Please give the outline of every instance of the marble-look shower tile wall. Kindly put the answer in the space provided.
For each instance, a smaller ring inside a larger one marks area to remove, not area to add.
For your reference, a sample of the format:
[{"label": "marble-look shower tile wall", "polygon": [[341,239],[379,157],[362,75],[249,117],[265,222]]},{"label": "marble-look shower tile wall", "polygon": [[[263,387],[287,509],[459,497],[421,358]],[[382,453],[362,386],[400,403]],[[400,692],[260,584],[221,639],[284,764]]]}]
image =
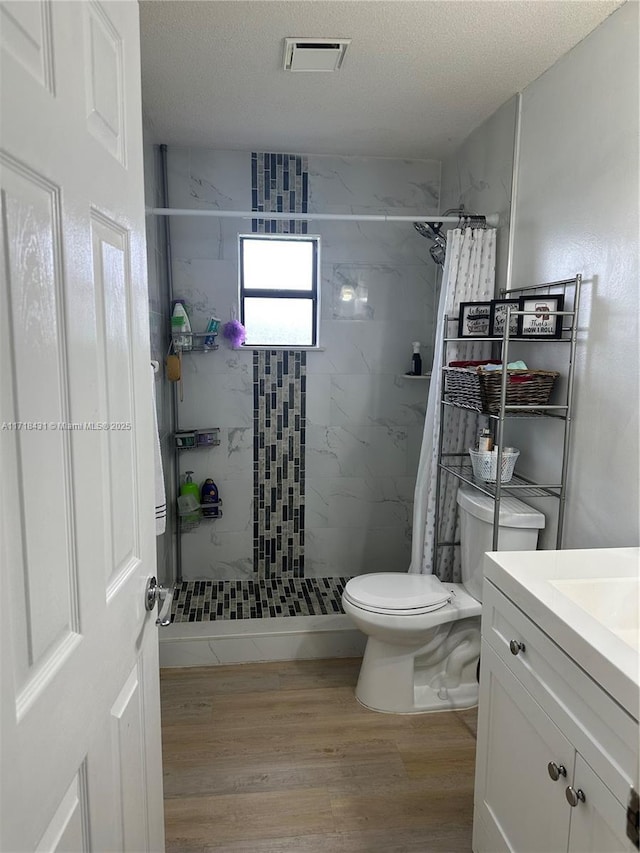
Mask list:
[{"label": "marble-look shower tile wall", "polygon": [[[350,576],[369,571],[406,570],[409,562],[411,506],[429,382],[402,376],[410,367],[411,341],[420,340],[425,371],[431,363],[436,270],[428,255],[429,244],[407,223],[309,222],[308,232],[321,237],[321,299],[320,350],[306,353],[306,395],[304,576]],[[199,482],[211,475],[219,487],[225,515],[182,536],[184,578],[238,579],[255,577],[253,490],[253,351],[232,351],[223,344],[217,352],[184,356],[184,399],[180,406],[180,428],[221,427],[221,446],[184,454],[182,470],[191,469]],[[308,156],[308,211],[328,212],[413,214],[438,212],[440,165],[433,161]],[[175,295],[187,299],[195,330],[203,329],[211,313],[229,320],[238,303],[238,233],[251,233],[251,221],[212,218],[172,219],[172,247]],[[169,148],[170,206],[251,210],[251,152]]]},{"label": "marble-look shower tile wall", "polygon": [[[404,379],[403,374],[410,369],[411,341],[420,340],[425,371],[432,361],[433,316],[435,311],[435,267],[428,256],[429,243],[418,235],[410,223],[352,223],[334,222],[311,223],[311,230],[321,234],[322,287],[321,340],[324,351],[307,355],[306,507],[305,568],[306,575],[353,575],[373,571],[406,571],[409,564],[413,493],[429,382]],[[417,212],[438,212],[440,168],[436,162],[365,158],[309,157],[309,210],[318,212],[411,215]]]}]

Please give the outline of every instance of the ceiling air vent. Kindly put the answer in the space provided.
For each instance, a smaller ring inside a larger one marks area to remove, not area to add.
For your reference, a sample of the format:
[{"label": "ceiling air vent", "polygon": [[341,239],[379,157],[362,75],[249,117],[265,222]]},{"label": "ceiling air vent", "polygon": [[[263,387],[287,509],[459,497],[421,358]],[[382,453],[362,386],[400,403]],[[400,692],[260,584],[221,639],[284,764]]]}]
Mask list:
[{"label": "ceiling air vent", "polygon": [[349,39],[285,38],[284,61],[284,69],[290,71],[327,72],[339,70],[342,64],[347,48],[352,41]]}]

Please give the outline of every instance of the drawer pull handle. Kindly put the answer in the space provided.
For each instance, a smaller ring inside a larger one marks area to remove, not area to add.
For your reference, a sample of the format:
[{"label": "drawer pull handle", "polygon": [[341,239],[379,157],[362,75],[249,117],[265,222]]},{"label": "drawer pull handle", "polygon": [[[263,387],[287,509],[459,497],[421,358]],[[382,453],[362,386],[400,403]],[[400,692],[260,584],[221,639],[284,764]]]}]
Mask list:
[{"label": "drawer pull handle", "polygon": [[566,798],[570,806],[574,807],[578,805],[578,802],[585,802],[586,798],[584,792],[580,789],[575,790],[572,786],[568,786],[565,791]]},{"label": "drawer pull handle", "polygon": [[509,647],[511,652],[515,657],[521,652],[525,652],[525,647],[524,643],[514,640],[510,640]]},{"label": "drawer pull handle", "polygon": [[567,773],[566,768],[561,764],[559,765],[552,761],[548,763],[547,769],[550,777],[553,781],[557,781],[561,776],[566,777]]}]

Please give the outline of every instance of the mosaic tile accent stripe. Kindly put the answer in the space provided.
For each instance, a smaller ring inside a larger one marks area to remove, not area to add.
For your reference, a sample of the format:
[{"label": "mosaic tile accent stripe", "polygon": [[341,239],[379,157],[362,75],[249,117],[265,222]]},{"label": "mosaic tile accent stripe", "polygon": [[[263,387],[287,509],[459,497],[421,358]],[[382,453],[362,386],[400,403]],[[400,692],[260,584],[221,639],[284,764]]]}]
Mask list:
[{"label": "mosaic tile accent stripe", "polygon": [[[306,353],[289,351],[255,351],[254,356],[254,569],[259,579],[271,578],[277,575],[287,577],[304,577],[304,468]],[[257,212],[307,212],[309,182],[307,157],[299,155],[253,151],[251,158],[252,209]],[[302,221],[257,218],[252,221],[252,232],[307,234],[307,223]]]},{"label": "mosaic tile accent stripe", "polygon": [[306,351],[254,351],[253,361],[254,415],[254,570],[260,579],[272,578],[276,575],[287,577],[304,577],[305,428],[306,424]]},{"label": "mosaic tile accent stripe", "polygon": [[276,578],[265,580],[185,581],[177,588],[172,607],[171,622],[186,622],[296,616],[307,615],[331,615],[342,612],[341,596],[348,577],[290,579]]},{"label": "mosaic tile accent stripe", "polygon": [[[251,156],[251,172],[252,210],[259,212],[289,212],[306,213],[308,209],[308,185],[309,181],[307,157],[298,155],[253,152]],[[300,220],[272,220],[261,218],[252,219],[252,232],[257,233],[307,233],[308,223]]]}]

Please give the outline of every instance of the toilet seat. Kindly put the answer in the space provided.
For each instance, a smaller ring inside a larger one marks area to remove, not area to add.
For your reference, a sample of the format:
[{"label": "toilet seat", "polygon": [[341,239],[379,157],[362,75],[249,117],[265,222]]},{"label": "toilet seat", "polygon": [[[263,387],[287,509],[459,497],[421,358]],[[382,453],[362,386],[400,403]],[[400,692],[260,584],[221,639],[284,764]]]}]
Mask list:
[{"label": "toilet seat", "polygon": [[417,575],[402,573],[374,573],[355,577],[349,580],[343,593],[343,597],[354,606],[375,613],[394,615],[419,615],[440,609],[451,601],[454,593],[445,587],[435,575]]}]

